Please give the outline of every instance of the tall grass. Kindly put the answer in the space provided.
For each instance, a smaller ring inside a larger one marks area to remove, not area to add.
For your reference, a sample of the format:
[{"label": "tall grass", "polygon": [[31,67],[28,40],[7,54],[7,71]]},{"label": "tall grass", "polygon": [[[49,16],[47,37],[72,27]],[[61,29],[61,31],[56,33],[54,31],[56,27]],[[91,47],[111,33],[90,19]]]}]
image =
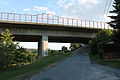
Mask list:
[{"label": "tall grass", "polygon": [[29,65],[18,68],[16,68],[10,71],[0,72],[0,80],[22,80],[27,77],[37,73],[41,71],[47,67],[51,64],[52,64],[59,61],[60,60],[64,59],[66,57],[72,55],[70,54],[58,54],[54,55],[48,56],[42,59],[40,59],[36,61]]}]

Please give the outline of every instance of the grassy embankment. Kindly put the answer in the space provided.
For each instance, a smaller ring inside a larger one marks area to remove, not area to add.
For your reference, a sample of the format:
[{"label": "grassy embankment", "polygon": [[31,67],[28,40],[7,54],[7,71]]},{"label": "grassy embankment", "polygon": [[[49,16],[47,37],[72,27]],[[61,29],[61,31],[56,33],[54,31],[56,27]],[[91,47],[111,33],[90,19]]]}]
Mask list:
[{"label": "grassy embankment", "polygon": [[17,68],[15,70],[15,68],[11,71],[0,72],[0,80],[24,80],[25,78],[33,75],[40,72],[41,71],[55,64],[61,60],[64,59],[69,56],[73,54],[68,53],[66,54],[57,54],[45,57],[45,58],[38,60],[31,64],[23,67]]},{"label": "grassy embankment", "polygon": [[90,55],[90,58],[92,62],[97,63],[103,65],[112,67],[116,68],[120,68],[120,61],[107,61],[100,59],[101,58],[97,55]]}]

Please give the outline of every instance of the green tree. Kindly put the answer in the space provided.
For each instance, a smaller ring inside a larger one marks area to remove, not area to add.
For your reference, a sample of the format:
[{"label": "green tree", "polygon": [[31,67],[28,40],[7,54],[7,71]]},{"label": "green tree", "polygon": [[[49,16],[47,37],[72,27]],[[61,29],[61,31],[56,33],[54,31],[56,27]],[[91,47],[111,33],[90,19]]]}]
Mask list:
[{"label": "green tree", "polygon": [[67,52],[67,47],[63,46],[62,45],[62,50],[63,52]]},{"label": "green tree", "polygon": [[36,60],[37,56],[37,54],[36,53],[32,53],[31,51],[21,47],[19,47],[16,52],[15,55],[15,56],[14,60],[16,64],[22,64],[23,65],[25,63],[32,62]]},{"label": "green tree", "polygon": [[1,33],[0,40],[0,69],[5,69],[12,66],[12,64],[15,64],[19,66],[20,63],[20,65],[24,65],[24,64],[33,62],[36,58],[37,56],[37,54],[33,53],[30,51],[24,48],[20,47],[18,43],[14,43],[13,40],[14,37],[11,36],[13,35],[9,33],[9,30],[5,30],[7,31]]},{"label": "green tree", "polygon": [[102,46],[104,44],[108,42],[112,41],[112,37],[113,31],[111,30],[103,30],[101,31],[97,34],[96,38],[95,38],[91,41],[90,42],[91,49],[91,53],[95,55],[95,54],[99,54],[102,59],[102,55],[104,52]]},{"label": "green tree", "polygon": [[81,44],[79,43],[71,43],[70,46],[71,51],[73,51],[79,48],[80,46],[81,48]]},{"label": "green tree", "polygon": [[116,14],[112,16],[108,16],[113,20],[107,24],[110,24],[111,28],[112,26],[116,31],[114,33],[113,40],[115,44],[119,47],[120,47],[120,0],[114,0],[114,5],[113,3],[114,10],[109,12],[112,13]]},{"label": "green tree", "polygon": [[0,41],[0,66],[2,67],[9,66],[9,64],[11,64],[14,60],[15,55],[14,57],[14,55],[17,49],[15,48],[19,45],[16,43],[17,44],[12,43],[14,42],[12,41],[14,37],[10,37],[13,35],[9,33],[9,30],[6,30],[6,32],[2,32],[1,34]]}]

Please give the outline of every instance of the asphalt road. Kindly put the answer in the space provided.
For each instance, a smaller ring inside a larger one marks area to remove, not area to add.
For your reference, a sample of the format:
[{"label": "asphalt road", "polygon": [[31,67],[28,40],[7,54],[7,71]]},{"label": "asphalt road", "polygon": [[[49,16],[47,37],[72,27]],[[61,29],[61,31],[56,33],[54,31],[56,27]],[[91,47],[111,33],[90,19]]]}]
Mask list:
[{"label": "asphalt road", "polygon": [[74,52],[77,53],[72,56],[66,59],[60,63],[51,68],[48,69],[43,72],[40,73],[31,77],[29,80],[120,80],[120,78],[119,78],[113,74],[111,73],[96,67],[92,66],[89,59],[88,54],[87,54],[89,50],[88,49],[87,47],[84,47]]}]

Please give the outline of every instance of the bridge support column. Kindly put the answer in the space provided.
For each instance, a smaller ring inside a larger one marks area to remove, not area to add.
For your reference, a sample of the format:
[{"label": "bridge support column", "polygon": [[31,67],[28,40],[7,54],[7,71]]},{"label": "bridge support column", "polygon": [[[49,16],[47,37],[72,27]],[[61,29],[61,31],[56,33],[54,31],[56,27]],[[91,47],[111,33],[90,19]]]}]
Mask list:
[{"label": "bridge support column", "polygon": [[44,56],[48,56],[48,36],[42,36],[41,40],[38,42],[38,53],[39,57],[43,58]]}]

